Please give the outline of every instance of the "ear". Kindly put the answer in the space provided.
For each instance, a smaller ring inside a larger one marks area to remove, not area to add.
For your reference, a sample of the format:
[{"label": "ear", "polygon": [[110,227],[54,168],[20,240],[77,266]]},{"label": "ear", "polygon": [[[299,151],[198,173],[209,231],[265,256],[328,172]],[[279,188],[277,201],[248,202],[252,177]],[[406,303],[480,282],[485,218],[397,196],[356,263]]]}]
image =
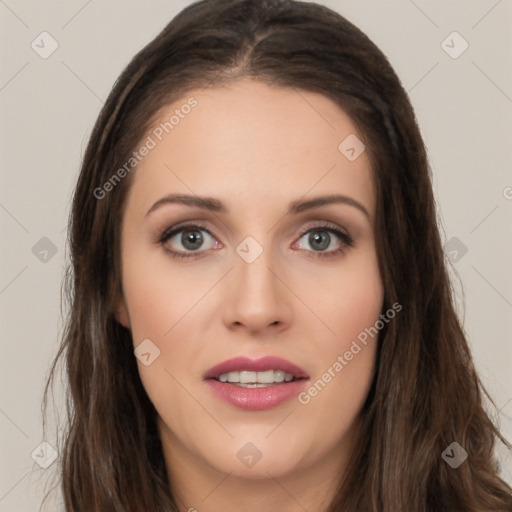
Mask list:
[{"label": "ear", "polygon": [[114,315],[117,321],[126,328],[129,329],[131,325],[125,299],[123,294],[120,290],[116,296],[114,303]]}]

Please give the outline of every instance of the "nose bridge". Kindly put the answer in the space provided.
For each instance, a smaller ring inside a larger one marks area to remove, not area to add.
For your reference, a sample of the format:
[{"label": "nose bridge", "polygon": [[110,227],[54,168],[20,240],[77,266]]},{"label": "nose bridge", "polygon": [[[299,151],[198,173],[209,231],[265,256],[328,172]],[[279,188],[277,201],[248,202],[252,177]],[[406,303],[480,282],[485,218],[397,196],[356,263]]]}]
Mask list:
[{"label": "nose bridge", "polygon": [[[268,269],[272,267],[272,251],[268,248],[258,250],[256,247],[252,246],[250,241],[245,243],[246,245],[241,244],[237,249],[237,259],[235,263],[234,276],[237,282],[237,290],[240,300],[247,295],[260,302],[264,302],[269,303],[275,296],[276,292],[276,275]],[[250,249],[245,253],[242,251],[248,247]]]},{"label": "nose bridge", "polygon": [[275,267],[275,256],[270,247],[264,247],[248,237],[237,247],[232,275],[233,283],[230,287],[229,296],[226,302],[226,320],[230,323],[244,324],[248,328],[252,330],[262,329],[269,325],[277,323],[284,324],[290,322],[291,312],[290,305],[285,293],[285,289],[273,267]]}]

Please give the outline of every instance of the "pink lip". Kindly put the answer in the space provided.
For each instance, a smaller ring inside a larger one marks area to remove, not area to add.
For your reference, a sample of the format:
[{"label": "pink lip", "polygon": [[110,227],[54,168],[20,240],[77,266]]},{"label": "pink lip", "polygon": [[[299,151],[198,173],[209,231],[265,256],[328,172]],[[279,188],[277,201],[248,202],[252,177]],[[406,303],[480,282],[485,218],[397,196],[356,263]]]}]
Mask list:
[{"label": "pink lip", "polygon": [[303,390],[309,379],[302,379],[294,381],[281,383],[266,387],[258,388],[246,388],[238,386],[234,384],[223,383],[214,379],[208,379],[206,382],[215,395],[226,402],[239,408],[254,411],[260,411],[274,408],[297,395]]},{"label": "pink lip", "polygon": [[[206,372],[204,378],[215,395],[230,404],[242,409],[255,411],[260,410],[266,410],[277,406],[299,394],[304,388],[310,378],[304,370],[290,362],[278,357],[268,356],[255,360],[245,357],[237,357],[216,365]],[[269,369],[280,370],[293,375],[297,380],[275,384],[270,386],[257,388],[247,388],[233,384],[221,382],[215,379],[221,374],[233,371],[264,371]]]}]

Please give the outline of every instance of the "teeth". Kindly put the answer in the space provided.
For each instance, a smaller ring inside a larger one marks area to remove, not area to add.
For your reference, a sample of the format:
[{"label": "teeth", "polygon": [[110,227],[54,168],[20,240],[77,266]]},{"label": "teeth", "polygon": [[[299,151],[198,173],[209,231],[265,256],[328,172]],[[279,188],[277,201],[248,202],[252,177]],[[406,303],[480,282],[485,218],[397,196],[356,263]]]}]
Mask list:
[{"label": "teeth", "polygon": [[246,371],[241,371],[240,374],[239,378],[239,382],[245,384],[258,382],[256,372]]},{"label": "teeth", "polygon": [[[226,382],[245,385],[246,384],[269,384],[287,382],[294,380],[294,376],[281,370],[268,370],[259,372],[251,371],[235,371],[221,374],[217,379],[221,382]],[[258,386],[252,386],[253,388]]]},{"label": "teeth", "polygon": [[[272,370],[266,370],[268,371],[259,372],[241,372],[240,378],[240,382],[255,382],[268,384],[274,382],[274,371]],[[247,374],[245,373],[250,374],[248,373],[253,373],[254,375],[255,380],[251,381],[242,380],[243,374]]]},{"label": "teeth", "polygon": [[284,381],[285,375],[283,371],[275,371],[274,374],[274,381],[280,383]]}]

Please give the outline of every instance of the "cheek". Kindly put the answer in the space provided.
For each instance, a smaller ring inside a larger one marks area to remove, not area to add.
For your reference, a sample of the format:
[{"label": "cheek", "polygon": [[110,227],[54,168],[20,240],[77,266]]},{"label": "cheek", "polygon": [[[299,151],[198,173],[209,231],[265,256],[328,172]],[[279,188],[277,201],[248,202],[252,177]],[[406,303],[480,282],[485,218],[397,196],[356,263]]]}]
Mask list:
[{"label": "cheek", "polygon": [[366,333],[365,329],[374,325],[379,313],[374,316],[367,312],[363,314],[359,312],[348,321],[336,324],[338,336],[326,339],[320,349],[322,362],[317,371],[311,378],[308,386],[298,397],[298,412],[296,418],[309,425],[309,431],[322,434],[315,442],[318,453],[322,453],[342,440],[350,438],[357,427],[357,419],[367,397],[374,376],[378,339],[378,334],[373,337],[367,336],[365,342],[360,341]]},{"label": "cheek", "polygon": [[215,276],[206,277],[192,271],[184,271],[165,256],[153,257],[152,253],[132,251],[123,269],[123,286],[128,306],[134,349],[145,340],[150,339],[158,356],[147,366],[138,360],[139,374],[146,392],[161,416],[179,429],[183,427],[181,418],[187,416],[191,421],[200,422],[204,413],[200,407],[194,408],[195,403],[190,397],[185,389],[189,388],[187,380],[190,376],[197,351],[199,350],[196,321],[206,302],[200,300],[215,282]]},{"label": "cheek", "polygon": [[[207,339],[205,332],[205,318],[211,318],[212,294],[208,294],[225,271],[221,269],[213,270],[204,265],[199,269],[193,270],[170,260],[170,256],[150,251],[139,251],[132,248],[123,266],[123,287],[129,313],[133,343],[135,349],[143,342],[150,340],[158,357],[147,366],[138,361],[139,373],[145,389],[159,412],[165,412],[169,404],[173,404],[173,411],[181,409],[184,401],[186,406],[190,399],[182,387],[190,379],[200,380],[200,376],[195,365]],[[202,411],[199,407],[197,411],[199,422]],[[184,411],[184,415],[192,412]]]},{"label": "cheek", "polygon": [[350,253],[338,263],[324,266],[318,264],[312,273],[311,269],[303,268],[296,269],[294,292],[309,306],[310,310],[315,316],[314,326],[318,333],[317,338],[323,340],[322,345],[325,356],[334,351],[343,350],[346,344],[368,326],[373,325],[378,318],[383,305],[384,293],[377,257],[373,244],[367,244],[356,252]]},{"label": "cheek", "polygon": [[195,307],[201,302],[202,298],[215,283],[219,276],[210,270],[199,272],[188,269],[171,261],[171,256],[151,252],[147,253],[132,251],[123,268],[123,287],[129,312],[133,339],[135,345],[146,338],[154,339],[158,345],[173,337],[182,324],[186,323],[190,315],[196,313]]},{"label": "cheek", "polygon": [[316,277],[316,282],[323,285],[317,285],[309,298],[322,322],[316,322],[317,331],[313,339],[317,340],[313,350],[309,355],[312,360],[317,359],[321,362],[304,393],[299,398],[299,402],[304,408],[304,414],[311,418],[323,432],[327,439],[333,441],[340,433],[348,430],[358,414],[367,396],[373,378],[379,333],[384,324],[378,320],[382,310],[384,293],[376,256],[374,251],[360,252],[358,259],[348,260],[345,266],[341,265],[338,271]]}]

